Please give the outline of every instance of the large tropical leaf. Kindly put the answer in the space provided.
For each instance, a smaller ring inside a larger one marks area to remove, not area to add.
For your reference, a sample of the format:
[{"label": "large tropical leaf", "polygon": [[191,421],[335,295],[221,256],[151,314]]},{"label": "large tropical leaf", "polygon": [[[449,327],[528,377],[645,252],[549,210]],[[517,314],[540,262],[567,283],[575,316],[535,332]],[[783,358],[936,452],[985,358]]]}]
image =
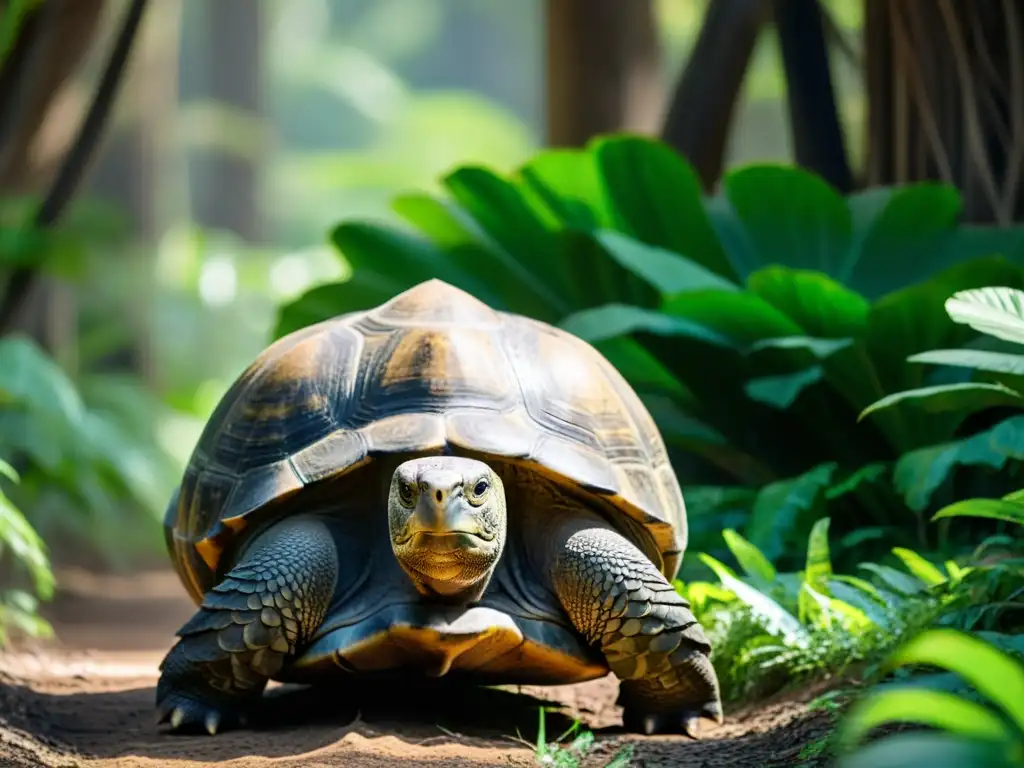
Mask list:
[{"label": "large tropical leaf", "polygon": [[999,406],[1018,406],[1024,408],[1024,397],[1018,392],[1000,384],[990,384],[980,382],[958,383],[908,390],[892,394],[875,402],[861,413],[859,418],[863,419],[870,415],[901,404],[911,405],[933,414],[944,413],[958,413],[965,416],[973,412]]},{"label": "large tropical leaf", "polygon": [[908,362],[925,363],[970,368],[981,371],[1024,376],[1024,354],[1021,355],[973,349],[939,349],[913,355],[908,358]]},{"label": "large tropical leaf", "polygon": [[597,162],[607,198],[614,208],[616,228],[652,246],[663,248],[691,259],[712,272],[731,280],[737,278],[710,223],[703,202],[700,182],[692,168],[682,157],[665,144],[645,138],[629,136],[616,136],[597,140],[590,146]]},{"label": "large tropical leaf", "polygon": [[565,149],[545,149],[519,168],[519,174],[525,185],[548,210],[564,225],[587,231],[614,226],[614,217],[601,180],[594,154],[588,150]]},{"label": "large tropical leaf", "polygon": [[[909,356],[943,347],[950,348],[960,346],[973,336],[970,330],[949,321],[945,308],[946,299],[957,291],[996,283],[1024,285],[1024,271],[1002,258],[985,258],[957,265],[935,275],[923,283],[897,291],[882,298],[874,304],[869,315],[865,352],[871,358],[875,371],[873,381],[876,390],[874,396],[861,404],[861,409],[892,393],[927,386],[925,367],[906,364]],[[958,414],[930,414],[907,408],[894,408],[875,417],[874,421],[900,452],[949,440],[962,417]]]},{"label": "large tropical leaf", "polygon": [[972,517],[1002,520],[1024,525],[1024,500],[1018,501],[1007,499],[994,499],[979,498],[959,501],[940,510],[933,516],[932,520],[957,517]]},{"label": "large tropical leaf", "polygon": [[852,231],[851,215],[842,197],[821,178],[800,168],[774,165],[750,165],[728,173],[723,182],[725,194],[758,254],[760,266],[779,265],[802,270],[812,270],[837,278],[844,272]]},{"label": "large tropical leaf", "polygon": [[981,332],[1015,343],[1024,344],[1024,291],[1009,287],[985,287],[975,290],[959,291],[946,301],[946,311],[955,322],[965,324]]},{"label": "large tropical leaf", "polygon": [[935,491],[948,479],[958,466],[984,466],[998,470],[1003,468],[1008,461],[1024,461],[1024,416],[1015,416],[1001,422],[995,427],[962,440],[954,441],[908,452],[898,459],[894,472],[894,483],[910,508],[915,511],[921,511],[927,508]]},{"label": "large tropical leaf", "polygon": [[746,529],[746,537],[771,561],[777,560],[787,546],[802,540],[816,516],[815,512],[822,499],[825,490],[832,480],[837,467],[833,462],[819,466],[798,477],[769,484],[760,491],[754,505],[750,521]]},{"label": "large tropical leaf", "polygon": [[888,190],[873,190],[851,197],[849,201],[856,222],[860,218],[871,223],[860,228],[844,272],[837,276],[843,283],[873,300],[893,291],[918,282],[968,256],[984,255],[956,251],[948,245],[962,207],[959,192],[952,186],[926,182]]}]

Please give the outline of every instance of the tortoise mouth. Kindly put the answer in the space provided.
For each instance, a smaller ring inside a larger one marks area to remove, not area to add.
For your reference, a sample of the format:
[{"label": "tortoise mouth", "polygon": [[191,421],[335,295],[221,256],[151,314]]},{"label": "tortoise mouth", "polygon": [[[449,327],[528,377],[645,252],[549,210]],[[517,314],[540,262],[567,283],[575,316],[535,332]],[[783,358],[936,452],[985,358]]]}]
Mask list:
[{"label": "tortoise mouth", "polygon": [[477,532],[455,530],[442,532],[421,530],[413,532],[401,539],[396,539],[395,544],[404,548],[438,553],[453,552],[486,548],[494,542],[495,535],[488,536]]}]

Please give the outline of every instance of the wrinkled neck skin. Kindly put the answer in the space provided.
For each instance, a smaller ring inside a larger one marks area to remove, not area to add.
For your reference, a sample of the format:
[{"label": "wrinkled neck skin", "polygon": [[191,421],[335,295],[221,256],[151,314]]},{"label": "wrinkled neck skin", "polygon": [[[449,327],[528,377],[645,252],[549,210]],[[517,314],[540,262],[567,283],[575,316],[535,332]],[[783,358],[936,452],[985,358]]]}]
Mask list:
[{"label": "wrinkled neck skin", "polygon": [[465,606],[478,601],[487,589],[504,549],[507,529],[506,502],[502,480],[487,464],[463,457],[442,456],[414,459],[401,464],[394,472],[388,497],[388,521],[392,550],[399,564],[420,595],[431,601]]}]

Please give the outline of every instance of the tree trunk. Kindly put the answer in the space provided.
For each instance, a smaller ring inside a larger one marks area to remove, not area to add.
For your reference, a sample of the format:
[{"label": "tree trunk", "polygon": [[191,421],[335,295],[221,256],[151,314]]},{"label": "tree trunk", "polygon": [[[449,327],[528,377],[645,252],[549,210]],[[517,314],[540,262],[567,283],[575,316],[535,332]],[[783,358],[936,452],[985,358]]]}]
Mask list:
[{"label": "tree trunk", "polygon": [[[205,63],[208,81],[208,95],[220,113],[229,117],[225,124],[230,125],[232,120],[260,121],[264,118],[263,45],[264,4],[262,0],[217,0],[206,4],[207,19]],[[232,231],[247,241],[259,241],[265,235],[260,201],[262,190],[262,152],[248,155],[231,149],[231,136],[223,136],[225,146],[202,154],[202,172],[198,174],[201,183],[194,186],[197,219],[204,226]]]},{"label": "tree trunk", "polygon": [[735,110],[757,38],[771,11],[771,0],[715,0],[709,3],[694,49],[676,85],[661,133],[662,139],[689,160],[707,192],[713,191],[723,171],[726,149]]},{"label": "tree trunk", "polygon": [[973,0],[967,3],[950,0],[866,0],[865,35],[868,102],[868,149],[867,180],[871,186],[936,179],[959,187],[965,199],[964,220],[975,223],[1009,224],[1024,219],[1021,184],[1024,155],[1024,3],[1007,0]]},{"label": "tree trunk", "polygon": [[650,134],[656,132],[662,110],[663,92],[660,64],[660,48],[652,0],[548,0],[546,9],[547,71],[547,141],[550,146],[579,147],[598,134],[623,130]]},{"label": "tree trunk", "polygon": [[118,267],[106,294],[100,299],[109,309],[100,313],[100,322],[110,323],[109,302],[116,302],[130,320],[122,325],[124,340],[118,348],[94,362],[97,369],[130,372],[153,385],[155,376],[152,364],[150,325],[151,310],[155,288],[153,268],[156,245],[165,225],[164,211],[173,206],[166,200],[178,191],[176,181],[179,171],[167,161],[173,139],[173,117],[177,103],[177,86],[180,0],[161,0],[155,3],[141,29],[133,64],[126,76],[122,95],[116,107],[116,118],[98,154],[88,189],[90,194],[115,206],[126,221],[128,247],[117,255]]}]

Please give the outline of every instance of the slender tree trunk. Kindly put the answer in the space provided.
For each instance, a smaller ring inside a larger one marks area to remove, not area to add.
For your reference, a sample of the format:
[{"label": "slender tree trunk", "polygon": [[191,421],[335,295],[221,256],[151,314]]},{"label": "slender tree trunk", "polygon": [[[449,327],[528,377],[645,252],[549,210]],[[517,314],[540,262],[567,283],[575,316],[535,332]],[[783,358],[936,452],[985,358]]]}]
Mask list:
[{"label": "slender tree trunk", "polygon": [[651,0],[548,0],[546,8],[547,72],[547,141],[551,146],[580,147],[595,135],[623,130],[654,134],[662,110],[663,92],[660,69],[660,47]]},{"label": "slender tree trunk", "polygon": [[[74,139],[74,128],[81,121],[81,112],[68,81],[96,38],[105,5],[104,0],[48,0],[29,12],[0,74],[0,197],[37,193],[50,181],[55,167]],[[24,332],[52,351],[65,350],[73,333],[74,313],[67,292],[53,280],[42,279],[29,282],[8,299],[18,301],[21,310],[12,314],[7,328],[0,327],[0,333],[11,330]],[[9,274],[0,275],[0,285],[8,289]],[[0,11],[6,11],[8,3],[0,3]]]},{"label": "slender tree trunk", "polygon": [[965,219],[972,222],[1006,224],[1024,219],[1021,183],[1024,161],[1024,4],[1016,0],[899,0],[866,0],[865,34],[868,101],[868,183],[887,184],[935,179],[956,185],[965,198]]},{"label": "slender tree trunk", "polygon": [[[206,3],[207,20],[205,60],[210,98],[229,119],[239,118],[247,122],[262,121],[264,116],[263,45],[264,4],[262,0],[217,0]],[[201,182],[193,187],[197,205],[196,216],[200,223],[209,227],[233,231],[247,241],[260,241],[265,234],[260,202],[262,190],[262,152],[248,155],[229,149],[230,136],[224,136],[225,147],[203,154]]]},{"label": "slender tree trunk", "polygon": [[727,144],[734,114],[756,40],[771,11],[771,0],[711,0],[694,49],[676,85],[661,133],[662,139],[687,158],[693,166],[707,191],[712,191],[723,171]]},{"label": "slender tree trunk", "polygon": [[[155,248],[165,224],[163,212],[170,207],[166,199],[175,193],[175,173],[167,161],[173,139],[171,132],[177,101],[177,88],[180,0],[160,0],[152,9],[140,32],[138,47],[116,108],[116,121],[106,137],[89,184],[89,194],[115,205],[125,219],[129,230],[126,252],[118,255],[117,275],[112,275],[110,294],[102,301],[124,303],[123,309],[131,321],[122,325],[127,338],[121,346],[95,363],[101,368],[134,373],[152,384],[154,377],[150,321],[154,290],[153,271]],[[104,312],[103,322],[109,322],[109,312]]]}]

